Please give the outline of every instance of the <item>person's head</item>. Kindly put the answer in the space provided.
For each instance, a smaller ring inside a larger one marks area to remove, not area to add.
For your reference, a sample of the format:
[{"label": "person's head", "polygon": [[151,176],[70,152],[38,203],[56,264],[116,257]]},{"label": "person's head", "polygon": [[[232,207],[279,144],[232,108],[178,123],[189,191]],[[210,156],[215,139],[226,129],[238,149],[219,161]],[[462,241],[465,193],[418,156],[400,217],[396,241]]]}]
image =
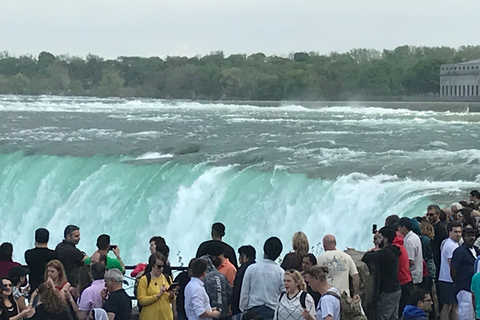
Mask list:
[{"label": "person's head", "polygon": [[463,207],[460,203],[456,202],[454,203],[452,203],[450,207],[451,212],[453,217],[455,217],[458,211],[459,210],[463,208]]},{"label": "person's head", "polygon": [[212,225],[211,234],[211,236],[213,240],[222,240],[222,239],[225,235],[225,227],[222,223],[218,222],[217,222]]},{"label": "person's head", "polygon": [[13,296],[12,297],[13,290],[13,286],[14,286],[11,280],[7,277],[4,277],[1,279],[3,287],[2,290],[2,294],[3,298],[7,298],[7,297],[12,300]]},{"label": "person's head", "polygon": [[162,254],[158,252],[154,252],[149,258],[147,267],[145,272],[146,274],[152,272],[154,276],[158,277],[159,276],[163,273],[163,271],[166,261],[166,257],[162,255]]},{"label": "person's head", "polygon": [[392,227],[382,227],[378,232],[377,245],[380,249],[392,243],[396,235],[396,230]]},{"label": "person's head", "polygon": [[467,207],[468,208],[463,208],[458,211],[457,213],[457,217],[458,221],[462,223],[462,227],[466,227],[469,226],[475,229],[477,226],[475,218],[472,215],[472,209]]},{"label": "person's head", "polygon": [[303,256],[307,254],[309,250],[309,244],[307,236],[302,232],[295,232],[292,238],[292,247],[293,249],[298,255]]},{"label": "person's head", "polygon": [[313,266],[317,265],[317,260],[315,256],[311,253],[309,253],[302,257],[302,271],[305,272],[311,268]]},{"label": "person's head", "polygon": [[281,240],[277,237],[269,237],[264,244],[263,251],[264,249],[264,255],[266,259],[271,259],[269,260],[275,261],[281,253],[283,249],[283,246]]},{"label": "person's head", "polygon": [[469,195],[470,195],[470,201],[477,202],[479,202],[480,200],[480,192],[477,190],[472,190]]},{"label": "person's head", "polygon": [[394,214],[389,216],[385,219],[385,227],[394,227],[396,223],[400,220],[399,216]]},{"label": "person's head", "polygon": [[447,213],[443,210],[441,210],[440,213],[439,217],[440,221],[445,222],[447,219]]},{"label": "person's head", "polygon": [[26,273],[22,266],[15,266],[11,268],[8,274],[8,277],[12,282],[14,286],[21,285],[25,282],[26,277]]},{"label": "person's head", "polygon": [[114,292],[122,288],[123,284],[123,274],[118,269],[114,268],[107,271],[106,271],[104,279],[105,279],[105,285],[107,289],[110,293]]},{"label": "person's head", "polygon": [[104,279],[105,271],[105,264],[101,262],[95,262],[97,263],[92,263],[90,266],[90,273],[92,277],[93,280],[97,280]]},{"label": "person's head", "polygon": [[306,280],[309,285],[314,291],[318,292],[323,293],[327,290],[323,289],[327,286],[327,288],[329,287],[327,281],[328,267],[315,265],[317,266],[313,266],[305,273],[306,275]]},{"label": "person's head", "polygon": [[447,230],[449,234],[449,238],[457,242],[460,240],[462,234],[462,230],[461,223],[457,221],[451,221],[447,226]]},{"label": "person's head", "polygon": [[45,282],[40,284],[38,288],[38,292],[40,300],[47,312],[54,314],[61,314],[67,307],[66,303],[61,297],[58,290],[54,289],[49,283]]},{"label": "person's head", "polygon": [[149,242],[150,246],[150,251],[152,255],[155,251],[156,253],[156,247],[162,244],[165,245],[166,245],[165,239],[163,237],[159,236],[155,236],[151,238]]},{"label": "person's head", "polygon": [[65,240],[75,245],[76,245],[79,243],[80,239],[80,232],[79,227],[78,227],[74,225],[69,225],[65,228],[64,232],[64,236]]},{"label": "person's head", "polygon": [[219,241],[212,241],[207,245],[206,249],[206,253],[210,258],[213,264],[216,268],[220,266],[223,262],[225,258],[224,257],[224,248],[221,242]]},{"label": "person's head", "polygon": [[334,250],[336,249],[336,240],[334,236],[330,234],[328,234],[324,236],[323,241],[323,246],[325,251]]},{"label": "person's head", "polygon": [[239,261],[241,265],[250,261],[255,261],[256,257],[256,251],[254,247],[250,245],[243,245],[245,246],[241,246],[238,250],[239,256]]},{"label": "person's head", "polygon": [[67,279],[64,267],[61,261],[54,259],[55,260],[51,260],[46,264],[45,271],[44,280],[47,281],[49,277],[50,278],[56,283],[62,283],[67,280]]},{"label": "person's head", "polygon": [[409,219],[411,218],[403,217],[394,225],[396,225],[398,230],[401,234],[405,236],[406,234],[412,230],[412,221]]},{"label": "person's head", "polygon": [[101,234],[103,235],[98,236],[96,244],[97,248],[101,251],[108,252],[108,251],[110,248],[110,236],[106,234]]},{"label": "person's head", "polygon": [[287,293],[294,293],[298,290],[301,290],[306,291],[306,285],[302,276],[300,272],[296,270],[292,269],[290,269],[285,272],[284,277],[284,285]]},{"label": "person's head", "polygon": [[476,233],[474,229],[470,228],[465,228],[464,230],[463,228],[462,234],[463,240],[466,246],[467,246],[472,249],[476,239]]},{"label": "person's head", "polygon": [[254,311],[248,311],[242,315],[242,320],[264,320],[264,319],[258,312]]},{"label": "person's head", "polygon": [[190,269],[192,277],[201,278],[203,278],[205,276],[207,268],[208,265],[206,260],[201,258],[198,258],[191,261],[191,265]]},{"label": "person's head", "polygon": [[440,216],[441,210],[439,206],[437,205],[429,205],[427,208],[427,214],[426,214],[428,221],[434,224],[438,223],[439,220],[440,222]]},{"label": "person's head", "polygon": [[458,202],[462,205],[463,209],[464,208],[468,206],[468,202],[464,200]]},{"label": "person's head", "polygon": [[47,229],[43,228],[37,228],[35,232],[35,243],[39,245],[45,245],[48,243],[49,239],[49,232]]},{"label": "person's head", "polygon": [[169,247],[165,244],[160,244],[156,246],[156,252],[158,252],[165,256],[168,261],[168,259],[170,251]]},{"label": "person's head", "polygon": [[409,300],[409,304],[417,307],[427,312],[431,311],[433,303],[432,299],[428,291],[420,288],[415,290],[411,293]]},{"label": "person's head", "polygon": [[433,225],[429,222],[427,220],[423,220],[420,224],[421,231],[422,235],[424,235],[431,239],[433,239],[435,234]]},{"label": "person's head", "polygon": [[12,244],[8,242],[5,242],[0,245],[0,261],[12,261],[13,247],[13,245]]}]

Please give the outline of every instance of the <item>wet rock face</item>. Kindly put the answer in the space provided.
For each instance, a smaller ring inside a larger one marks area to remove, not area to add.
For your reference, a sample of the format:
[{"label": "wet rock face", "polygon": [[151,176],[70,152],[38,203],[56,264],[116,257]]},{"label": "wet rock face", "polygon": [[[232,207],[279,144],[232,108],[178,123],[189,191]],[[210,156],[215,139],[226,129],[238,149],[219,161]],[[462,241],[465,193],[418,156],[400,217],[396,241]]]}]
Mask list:
[{"label": "wet rock face", "polygon": [[[377,268],[375,264],[369,266],[362,261],[361,260],[365,252],[354,250],[356,249],[348,249],[344,251],[350,255],[353,259],[357,268],[360,278],[360,295],[362,302],[362,306],[366,315],[369,320],[376,320],[376,302],[378,294],[377,287],[378,289],[377,282],[376,272]],[[350,288],[351,291],[354,288]]]}]

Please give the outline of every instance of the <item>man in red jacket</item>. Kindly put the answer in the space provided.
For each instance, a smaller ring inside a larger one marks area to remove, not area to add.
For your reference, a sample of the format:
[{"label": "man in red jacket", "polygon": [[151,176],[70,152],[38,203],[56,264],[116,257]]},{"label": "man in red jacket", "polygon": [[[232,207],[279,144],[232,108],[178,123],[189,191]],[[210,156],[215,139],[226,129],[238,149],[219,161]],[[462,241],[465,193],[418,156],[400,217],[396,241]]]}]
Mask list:
[{"label": "man in red jacket", "polygon": [[[404,308],[407,304],[409,300],[411,294],[414,288],[410,271],[408,254],[404,246],[403,240],[403,236],[397,229],[396,236],[393,241],[392,244],[396,246],[400,249],[401,254],[398,261],[398,277],[401,287],[402,294],[401,296],[399,308],[399,318],[401,317]],[[396,215],[392,215],[387,217],[385,221],[385,226],[389,226],[395,228],[395,224],[401,219]]]}]

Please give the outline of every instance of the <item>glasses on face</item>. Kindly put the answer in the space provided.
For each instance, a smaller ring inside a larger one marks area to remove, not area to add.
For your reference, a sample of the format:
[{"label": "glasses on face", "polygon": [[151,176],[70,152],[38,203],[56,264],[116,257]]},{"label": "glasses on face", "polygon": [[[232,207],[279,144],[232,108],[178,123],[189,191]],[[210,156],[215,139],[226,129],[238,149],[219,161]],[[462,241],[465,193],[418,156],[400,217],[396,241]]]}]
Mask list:
[{"label": "glasses on face", "polygon": [[459,218],[463,217],[463,214],[459,213],[457,213],[457,217]]},{"label": "glasses on face", "polygon": [[14,286],[11,284],[3,284],[3,286],[12,288]]},{"label": "glasses on face", "polygon": [[434,213],[427,213],[427,216],[431,217],[435,215]]},{"label": "glasses on face", "polygon": [[164,268],[164,264],[160,264],[162,265],[157,265],[156,264],[157,268],[160,268],[158,269]]}]

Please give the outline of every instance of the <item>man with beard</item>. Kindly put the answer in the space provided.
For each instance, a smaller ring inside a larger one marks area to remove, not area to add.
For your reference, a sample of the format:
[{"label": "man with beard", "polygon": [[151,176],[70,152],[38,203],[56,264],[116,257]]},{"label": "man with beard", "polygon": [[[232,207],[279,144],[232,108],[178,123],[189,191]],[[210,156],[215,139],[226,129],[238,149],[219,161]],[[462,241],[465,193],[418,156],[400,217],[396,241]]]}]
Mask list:
[{"label": "man with beard", "polygon": [[380,293],[377,302],[377,315],[379,320],[386,320],[397,319],[398,315],[399,303],[401,295],[401,289],[397,274],[398,270],[398,261],[400,254],[400,250],[392,244],[396,234],[396,229],[389,227],[383,227],[378,232],[377,245],[379,249],[366,252],[362,259],[364,263],[376,262],[378,267],[379,279],[379,289]]},{"label": "man with beard", "polygon": [[450,272],[457,292],[456,296],[458,303],[458,319],[474,319],[474,311],[472,299],[471,286],[472,278],[474,274],[474,264],[476,257],[480,255],[480,250],[474,246],[475,238],[475,231],[471,228],[467,228],[463,230],[463,237],[464,243],[453,252],[453,256],[451,262]]},{"label": "man with beard", "polygon": [[434,227],[434,239],[430,242],[432,247],[433,254],[433,258],[436,268],[436,273],[435,278],[438,282],[438,278],[440,270],[440,254],[441,252],[440,247],[442,243],[448,236],[445,223],[440,220],[440,216],[441,210],[438,205],[429,205],[427,208],[427,219]]}]

